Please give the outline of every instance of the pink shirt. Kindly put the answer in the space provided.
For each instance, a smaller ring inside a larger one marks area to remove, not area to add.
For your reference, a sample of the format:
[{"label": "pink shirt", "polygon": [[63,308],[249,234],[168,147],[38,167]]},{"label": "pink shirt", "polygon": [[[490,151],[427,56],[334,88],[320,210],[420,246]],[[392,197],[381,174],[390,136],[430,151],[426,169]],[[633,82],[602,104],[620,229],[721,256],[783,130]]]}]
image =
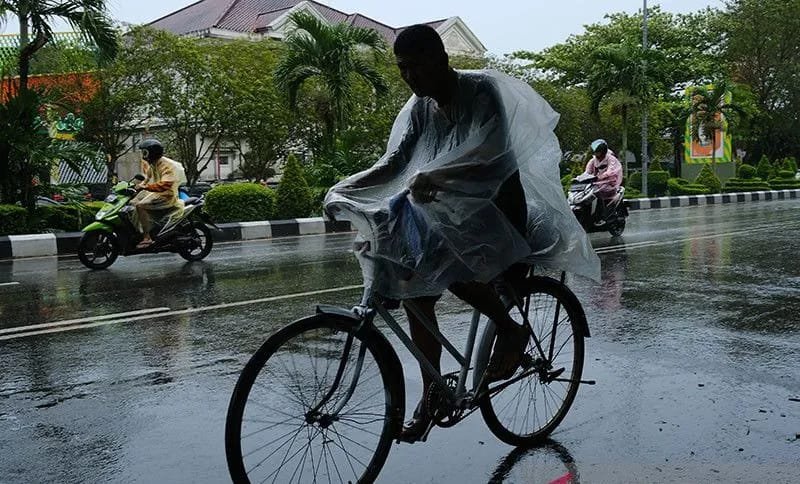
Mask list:
[{"label": "pink shirt", "polygon": [[613,152],[609,150],[603,160],[598,160],[595,156],[589,161],[584,172],[596,176],[598,180],[594,183],[599,189],[597,194],[603,198],[615,196],[618,188],[621,186],[623,173],[621,162],[615,156]]}]

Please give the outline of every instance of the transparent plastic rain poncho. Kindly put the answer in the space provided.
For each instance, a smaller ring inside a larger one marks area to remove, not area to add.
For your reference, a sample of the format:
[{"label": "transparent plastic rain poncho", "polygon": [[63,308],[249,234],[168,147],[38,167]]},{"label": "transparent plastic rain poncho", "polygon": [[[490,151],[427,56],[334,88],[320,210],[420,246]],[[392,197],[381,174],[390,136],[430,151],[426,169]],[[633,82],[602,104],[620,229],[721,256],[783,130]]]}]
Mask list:
[{"label": "transparent plastic rain poncho", "polygon": [[[402,299],[440,294],[455,281],[491,281],[513,264],[521,261],[599,279],[601,265],[586,236],[567,204],[559,178],[560,147],[553,131],[560,116],[528,84],[495,71],[460,71],[454,101],[441,110],[433,99],[413,96],[398,115],[391,133],[386,153],[372,168],[343,180],[331,189],[325,199],[326,212],[339,220],[350,220],[363,240],[355,246],[367,286],[385,297]],[[492,201],[503,183],[518,171],[525,194],[528,216],[527,237],[523,237]],[[435,200],[429,203],[417,202],[407,189],[420,174],[437,186]]]}]

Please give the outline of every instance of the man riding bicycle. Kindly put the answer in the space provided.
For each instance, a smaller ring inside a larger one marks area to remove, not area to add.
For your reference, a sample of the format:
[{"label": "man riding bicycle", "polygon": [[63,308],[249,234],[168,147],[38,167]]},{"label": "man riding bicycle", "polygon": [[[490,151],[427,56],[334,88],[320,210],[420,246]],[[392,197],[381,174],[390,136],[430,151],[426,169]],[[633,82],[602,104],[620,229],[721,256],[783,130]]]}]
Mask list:
[{"label": "man riding bicycle", "polygon": [[[395,121],[386,155],[372,168],[346,179],[331,189],[326,199],[326,211],[333,216],[350,220],[369,243],[360,244],[358,253],[367,284],[384,297],[402,300],[409,320],[411,339],[439,372],[442,346],[423,325],[422,318],[436,325],[435,305],[445,288],[490,318],[497,327],[497,335],[486,378],[490,381],[506,380],[515,374],[528,341],[527,332],[508,315],[507,304],[514,299],[514,288],[527,274],[528,265],[519,263],[534,254],[542,264],[561,267],[572,264],[573,271],[597,278],[600,266],[584,234],[570,213],[558,181],[558,144],[552,131],[559,116],[527,85],[492,71],[458,72],[450,68],[442,40],[430,26],[416,25],[401,32],[393,47],[402,77],[414,94]],[[399,438],[407,442],[419,441],[431,424],[431,418],[421,401]],[[423,371],[423,396],[433,382]]]}]

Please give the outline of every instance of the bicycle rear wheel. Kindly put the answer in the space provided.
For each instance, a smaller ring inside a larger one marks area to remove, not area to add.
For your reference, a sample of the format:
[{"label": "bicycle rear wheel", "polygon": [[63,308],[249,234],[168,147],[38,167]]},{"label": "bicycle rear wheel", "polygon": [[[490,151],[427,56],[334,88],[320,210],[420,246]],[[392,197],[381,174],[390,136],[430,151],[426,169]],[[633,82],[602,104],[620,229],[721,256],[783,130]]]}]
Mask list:
[{"label": "bicycle rear wheel", "polygon": [[[527,446],[543,441],[563,420],[574,400],[580,383],[584,359],[584,338],[586,323],[584,312],[575,295],[564,285],[554,279],[543,277],[534,277],[527,280],[523,295],[523,308],[532,331],[521,368],[509,382],[497,382],[490,386],[488,396],[483,399],[480,406],[482,415],[488,427],[501,440],[513,446]],[[522,325],[523,319],[518,309],[512,307],[510,315]]]},{"label": "bicycle rear wheel", "polygon": [[395,431],[402,423],[402,415],[398,415],[398,399],[402,397],[402,373],[397,374],[391,357],[377,335],[367,330],[356,335],[357,322],[328,315],[318,315],[294,323],[268,339],[249,361],[240,376],[230,402],[226,424],[226,454],[230,473],[234,483],[372,482],[377,476],[387,457]]}]

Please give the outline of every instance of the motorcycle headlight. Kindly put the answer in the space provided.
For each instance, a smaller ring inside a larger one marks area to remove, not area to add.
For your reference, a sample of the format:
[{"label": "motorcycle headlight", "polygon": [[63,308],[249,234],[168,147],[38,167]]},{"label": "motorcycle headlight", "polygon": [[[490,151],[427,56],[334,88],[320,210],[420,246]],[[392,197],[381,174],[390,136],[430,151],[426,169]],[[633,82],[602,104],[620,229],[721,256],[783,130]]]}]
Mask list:
[{"label": "motorcycle headlight", "polygon": [[96,213],[95,218],[96,220],[100,220],[104,218],[107,214],[108,213],[102,210],[101,210]]},{"label": "motorcycle headlight", "polygon": [[105,202],[108,203],[112,203],[112,204],[117,202],[118,198],[116,194],[110,194],[105,198]]}]

